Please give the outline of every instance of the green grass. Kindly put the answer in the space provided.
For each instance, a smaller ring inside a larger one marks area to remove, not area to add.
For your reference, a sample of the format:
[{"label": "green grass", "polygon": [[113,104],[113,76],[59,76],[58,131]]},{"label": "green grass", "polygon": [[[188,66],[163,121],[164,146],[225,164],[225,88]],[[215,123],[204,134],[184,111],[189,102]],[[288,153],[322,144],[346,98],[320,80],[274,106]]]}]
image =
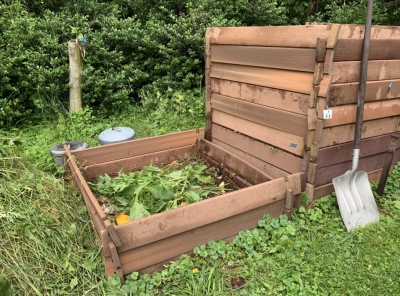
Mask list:
[{"label": "green grass", "polygon": [[[319,199],[310,211],[302,207],[293,214],[293,221],[288,221],[285,216],[273,218],[267,215],[260,221],[258,228],[242,232],[230,243],[212,241],[207,244],[194,249],[195,256],[182,255],[180,259],[169,264],[163,271],[140,276],[136,273],[127,276],[125,285],[121,285],[117,276],[105,279],[100,244],[94,233],[84,204],[75,187],[64,180],[57,171],[49,153],[50,147],[64,140],[80,140],[88,142],[92,146],[98,145],[97,140],[98,133],[112,125],[130,126],[136,130],[140,138],[195,127],[204,123],[196,118],[183,119],[172,114],[161,119],[157,114],[147,114],[139,109],[133,108],[110,119],[95,117],[89,109],[70,115],[60,115],[56,121],[50,121],[33,126],[1,132],[9,137],[0,141],[0,255],[0,287],[6,286],[5,282],[10,282],[15,295],[233,295],[396,295],[400,289],[400,231],[400,165],[398,164],[389,177],[384,198],[377,198],[381,208],[380,221],[348,233],[342,222],[335,197],[329,196]],[[244,286],[232,288],[231,281],[239,277],[244,279]],[[16,141],[8,138],[17,135],[21,137],[22,146]]]}]

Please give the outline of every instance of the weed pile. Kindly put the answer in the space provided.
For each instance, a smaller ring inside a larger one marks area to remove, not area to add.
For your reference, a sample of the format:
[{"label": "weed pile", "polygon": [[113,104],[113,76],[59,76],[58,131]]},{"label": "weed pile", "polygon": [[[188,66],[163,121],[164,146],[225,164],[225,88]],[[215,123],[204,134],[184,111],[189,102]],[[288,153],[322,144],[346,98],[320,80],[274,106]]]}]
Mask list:
[{"label": "weed pile", "polygon": [[8,282],[16,295],[104,295],[108,285],[104,278],[104,270],[101,257],[101,249],[96,243],[96,239],[86,209],[77,192],[72,185],[66,184],[63,180],[37,169],[27,161],[20,157],[21,153],[20,142],[16,139],[0,138],[0,222],[1,226],[0,237],[0,283]]},{"label": "weed pile", "polygon": [[194,155],[190,157],[176,160],[169,164],[158,166],[149,165],[144,167],[138,172],[123,173],[120,171],[116,177],[112,178],[107,174],[99,176],[96,183],[88,183],[96,194],[99,201],[112,222],[117,213],[129,214],[129,219],[134,220],[196,202],[222,194],[233,189],[239,189],[239,186],[233,180],[222,175],[217,168],[208,166],[206,161],[201,159],[199,155]]}]

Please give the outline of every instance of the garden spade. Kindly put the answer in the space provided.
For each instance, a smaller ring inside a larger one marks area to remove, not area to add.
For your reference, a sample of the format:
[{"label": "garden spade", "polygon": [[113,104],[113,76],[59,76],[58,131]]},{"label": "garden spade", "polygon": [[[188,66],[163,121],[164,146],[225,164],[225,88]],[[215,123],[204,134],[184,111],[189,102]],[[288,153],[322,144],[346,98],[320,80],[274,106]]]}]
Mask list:
[{"label": "garden spade", "polygon": [[342,218],[348,231],[371,222],[379,220],[379,212],[369,182],[367,172],[356,172],[360,154],[360,146],[365,94],[369,51],[369,43],[371,32],[372,12],[373,0],[368,0],[363,46],[358,96],[354,143],[353,150],[352,169],[344,174],[333,179],[333,183],[337,198]]}]

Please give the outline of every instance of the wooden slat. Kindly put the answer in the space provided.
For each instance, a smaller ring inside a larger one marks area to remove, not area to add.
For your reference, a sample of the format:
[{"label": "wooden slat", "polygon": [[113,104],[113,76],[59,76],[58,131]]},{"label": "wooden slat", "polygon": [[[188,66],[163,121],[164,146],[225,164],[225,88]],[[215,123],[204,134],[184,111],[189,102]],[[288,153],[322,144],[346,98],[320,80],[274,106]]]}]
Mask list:
[{"label": "wooden slat", "polygon": [[211,38],[211,44],[239,45],[262,46],[293,47],[315,48],[317,37],[324,38],[328,38],[330,26],[326,25],[318,25],[316,26],[285,26],[243,27],[220,27],[211,28],[210,32]]},{"label": "wooden slat", "polygon": [[283,170],[290,173],[301,172],[302,158],[286,152],[278,148],[269,145],[242,134],[236,133],[234,131],[215,124],[213,126],[213,141],[217,140],[238,149],[259,159]]},{"label": "wooden slat", "polygon": [[[319,149],[317,163],[319,168],[322,168],[344,162],[352,160],[353,152],[353,142],[343,143],[345,144],[336,145]],[[380,135],[376,137],[369,138],[361,140],[360,147],[361,157],[365,157],[385,152],[387,151],[390,143],[391,134],[384,135]],[[400,146],[400,140],[398,140],[397,146]]]},{"label": "wooden slat", "polygon": [[[287,70],[254,67],[250,66],[236,65],[229,64],[213,63],[210,76],[214,78],[222,79],[251,84],[296,92],[306,94],[310,94],[312,87],[313,73],[291,71]],[[327,75],[321,82],[319,95],[325,96],[327,92],[330,77]]]},{"label": "wooden slat", "polygon": [[[383,80],[400,79],[400,60],[373,60],[368,62],[368,66],[367,81],[376,81]],[[349,61],[345,62],[336,62],[332,63],[331,71],[332,79],[332,84],[340,84],[356,82],[360,82],[360,68],[361,62],[357,61]]]},{"label": "wooden slat", "polygon": [[307,114],[309,95],[297,93],[275,89],[227,80],[215,79],[214,77],[211,81],[211,91],[216,94],[224,95],[230,97],[265,106],[284,110],[300,114]]},{"label": "wooden slat", "polygon": [[287,189],[293,191],[293,195],[297,195],[302,193],[303,192],[304,192],[307,180],[307,176],[306,173],[302,172],[297,172],[299,173],[292,174],[286,177],[285,179],[287,183]]},{"label": "wooden slat", "polygon": [[[344,143],[349,142],[354,140],[354,130],[355,124],[347,124],[345,125],[327,128],[324,127],[319,146],[321,148],[325,147]],[[362,132],[361,135],[362,139],[373,137],[381,135],[395,132],[398,126],[399,122],[399,117],[393,117],[389,118],[386,118],[363,122]]]},{"label": "wooden slat", "polygon": [[271,180],[271,177],[264,172],[253,166],[247,162],[232,154],[222,148],[217,146],[214,144],[203,139],[198,139],[197,145],[198,151],[229,168],[238,175],[249,181],[253,184],[257,184]]},{"label": "wooden slat", "polygon": [[[309,72],[314,72],[316,50],[312,48],[296,48],[274,47],[235,46],[227,45],[213,45],[211,48],[211,62],[230,64],[242,65],[290,70]],[[328,60],[325,64],[325,73],[329,73],[329,63]],[[322,63],[325,59],[325,52],[320,52],[323,54],[323,58]]]},{"label": "wooden slat", "polygon": [[182,158],[187,158],[195,152],[195,146],[191,145],[173,149],[169,149],[164,151],[146,154],[141,155],[118,160],[98,164],[85,167],[84,174],[85,172],[85,178],[87,181],[91,181],[95,179],[100,175],[104,174],[115,175],[122,169],[124,173],[125,172],[135,171],[139,170],[144,166],[151,164],[158,165],[170,163],[174,160]]},{"label": "wooden slat", "polygon": [[[240,214],[223,219],[219,219],[215,222],[208,224],[203,223],[202,226],[197,227],[189,231],[181,232],[174,236],[168,236],[164,239],[135,248],[131,248],[124,252],[120,252],[120,258],[123,274],[126,274],[149,267],[168,260],[182,254],[191,252],[196,247],[207,243],[211,240],[219,241],[226,238],[230,238],[241,231],[257,227],[258,221],[261,220],[265,213],[269,213],[274,217],[278,217],[282,212],[284,205],[284,199],[256,208]],[[109,256],[105,260],[106,276],[112,275],[112,263]],[[208,216],[209,212],[205,212],[200,215],[197,212],[195,216],[188,217],[182,221],[181,225],[185,225],[188,221],[200,216],[204,218]],[[223,210],[234,207],[230,204],[224,206]]]},{"label": "wooden slat", "polygon": [[[369,60],[391,60],[400,59],[400,39],[371,39],[370,42],[369,56]],[[362,54],[362,47],[363,39],[343,39],[339,38],[335,47],[333,60],[334,62],[341,61],[360,61]]]},{"label": "wooden slat", "polygon": [[212,108],[235,116],[265,125],[290,133],[300,136],[305,136],[307,129],[307,117],[305,116],[273,108],[266,107],[227,97],[216,94],[213,94],[211,100]]},{"label": "wooden slat", "polygon": [[[348,162],[341,163],[326,167],[322,168],[318,168],[317,171],[314,186],[317,187],[327,184],[331,183],[333,178],[337,177],[343,174],[347,171],[351,169],[352,165],[352,161],[346,161]],[[360,158],[358,167],[357,171],[373,171],[382,168],[385,161],[386,152],[377,154]],[[394,155],[392,165],[400,161],[400,150],[397,150]]]},{"label": "wooden slat", "polygon": [[116,160],[164,150],[171,149],[194,144],[197,138],[202,138],[204,133],[203,128],[198,130],[192,130],[165,135],[152,137],[124,142],[95,147],[72,152],[81,165],[91,165]]},{"label": "wooden slat", "polygon": [[187,231],[191,231],[204,225],[210,224],[270,204],[284,199],[286,190],[285,180],[282,177],[271,181],[256,185],[201,201],[189,205],[146,217],[117,226],[115,228],[122,242],[122,247],[118,249],[121,252],[174,236]]},{"label": "wooden slat", "polygon": [[213,143],[235,155],[236,155],[242,159],[268,174],[271,178],[272,179],[280,178],[282,177],[286,177],[290,173],[283,170],[282,169],[263,161],[258,158],[257,158],[250,154],[236,148],[218,140],[213,138],[212,141]]},{"label": "wooden slat", "polygon": [[[372,102],[365,103],[364,108],[363,121],[367,121],[382,118],[395,116],[400,115],[400,99],[395,99],[391,100]],[[333,113],[332,119],[324,120],[324,127],[330,127],[353,123],[355,122],[357,109],[357,105],[344,105],[330,108]],[[323,118],[323,114],[318,114],[318,118]]]},{"label": "wooden slat", "polygon": [[[371,39],[400,39],[400,27],[390,26],[371,26]],[[362,25],[347,24],[345,25],[341,25],[338,38],[342,38],[363,39],[364,37],[364,33],[365,27]]]},{"label": "wooden slat", "polygon": [[68,164],[75,184],[82,195],[86,197],[88,202],[90,202],[104,227],[107,231],[110,236],[112,241],[117,247],[121,246],[120,240],[116,233],[114,228],[101,208],[96,199],[82,175],[66,144],[67,143],[63,143],[63,147],[68,159]]},{"label": "wooden slat", "polygon": [[[393,79],[395,80],[373,81],[367,82],[366,85],[365,102],[374,101],[390,99],[395,98],[400,98],[400,79]],[[350,104],[356,104],[357,102],[359,83],[349,83],[345,84],[334,84],[330,86],[328,97],[328,105],[332,106]]]},{"label": "wooden slat", "polygon": [[262,141],[269,144],[280,148],[286,151],[296,155],[303,156],[304,148],[304,138],[275,129],[265,126],[221,112],[217,110],[214,110],[213,115],[213,123],[215,123]]},{"label": "wooden slat", "polygon": [[332,49],[335,47],[339,33],[341,25],[339,24],[332,24],[332,26],[327,39],[327,43],[326,45],[327,49]]}]

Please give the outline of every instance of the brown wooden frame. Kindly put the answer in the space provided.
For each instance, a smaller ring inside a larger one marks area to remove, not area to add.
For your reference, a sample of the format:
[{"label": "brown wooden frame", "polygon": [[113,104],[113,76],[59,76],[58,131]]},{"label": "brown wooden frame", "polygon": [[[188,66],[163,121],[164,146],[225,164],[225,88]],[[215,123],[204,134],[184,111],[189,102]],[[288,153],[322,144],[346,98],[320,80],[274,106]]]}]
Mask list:
[{"label": "brown wooden frame", "polygon": [[[265,213],[269,213],[275,217],[284,212],[286,194],[289,189],[296,196],[305,190],[305,173],[296,173],[272,180],[268,174],[220,147],[202,138],[204,130],[190,131],[143,139],[70,152],[65,144],[64,148],[67,152],[64,161],[66,170],[82,194],[94,226],[102,244],[106,273],[107,277],[116,272],[123,280],[123,275],[136,271],[145,272],[159,268],[164,263],[184,253],[189,253],[197,246],[212,240],[230,239],[240,231],[255,227]],[[220,165],[233,176],[238,178],[244,188],[230,193],[126,223],[118,226],[111,224],[88,186],[87,181],[93,181],[98,175],[106,173],[110,175],[118,173],[121,169],[125,171],[138,170],[145,165],[167,163],[180,158],[189,156],[198,153],[215,165]],[[110,156],[109,151],[115,151]]]}]

